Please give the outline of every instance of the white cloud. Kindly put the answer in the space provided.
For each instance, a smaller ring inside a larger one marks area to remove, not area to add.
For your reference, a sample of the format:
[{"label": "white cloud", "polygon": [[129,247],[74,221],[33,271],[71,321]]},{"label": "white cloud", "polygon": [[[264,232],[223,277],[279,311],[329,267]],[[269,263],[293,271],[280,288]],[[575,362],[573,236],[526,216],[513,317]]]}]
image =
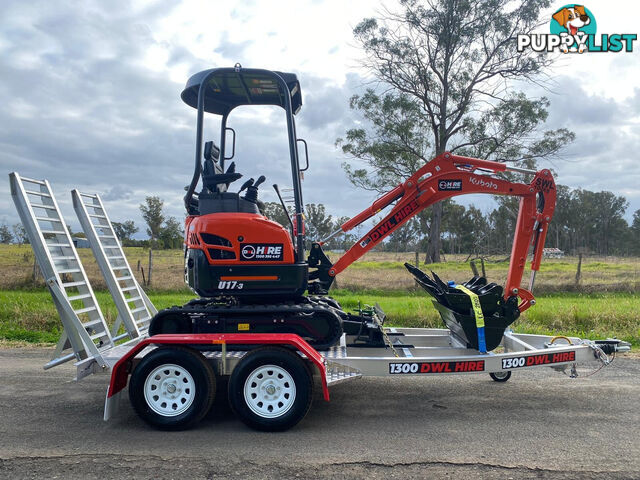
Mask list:
[{"label": "white cloud", "polygon": [[[298,119],[298,133],[309,141],[311,166],[305,177],[305,202],[325,203],[334,215],[353,215],[372,201],[372,195],[352,188],[341,171],[342,156],[333,143],[354,122],[346,100],[362,82],[352,29],[362,18],[373,15],[380,5],[366,0],[202,2],[193,0],[166,2],[91,1],[69,3],[5,1],[0,26],[0,165],[4,174],[16,170],[27,176],[51,180],[69,222],[77,229],[67,193],[73,188],[102,193],[115,221],[131,218],[143,227],[137,207],[149,193],[164,197],[170,216],[183,217],[182,187],[190,181],[193,165],[195,111],[181,102],[179,95],[188,76],[202,69],[235,64],[295,72],[301,81],[304,105]],[[552,95],[551,126],[567,126],[578,133],[578,140],[567,152],[570,161],[556,162],[560,183],[595,189],[607,189],[628,196],[633,209],[640,208],[639,169],[633,156],[640,146],[637,129],[640,113],[640,93],[636,81],[640,72],[640,57],[637,53],[565,56],[551,74],[559,78],[557,95]],[[247,177],[265,174],[264,200],[274,200],[271,183],[290,184],[283,124],[277,111],[268,115],[258,129],[246,123],[253,115],[240,113],[232,120],[238,128],[238,170]],[[597,16],[599,32],[633,30],[640,7],[631,1],[622,17],[605,1],[593,1],[587,6]],[[17,222],[6,179],[0,182],[0,222]]]}]

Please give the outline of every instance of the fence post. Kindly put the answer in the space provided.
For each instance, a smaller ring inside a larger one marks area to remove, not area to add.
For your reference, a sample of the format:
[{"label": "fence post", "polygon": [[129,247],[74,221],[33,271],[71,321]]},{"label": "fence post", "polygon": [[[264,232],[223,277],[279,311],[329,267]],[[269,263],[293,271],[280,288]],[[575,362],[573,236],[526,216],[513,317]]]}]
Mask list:
[{"label": "fence post", "polygon": [[415,267],[418,268],[419,268],[419,253],[417,250],[415,253]]},{"label": "fence post", "polygon": [[34,285],[37,281],[38,277],[41,273],[39,266],[35,257],[34,258],[33,268],[32,275],[32,281]]},{"label": "fence post", "polygon": [[151,247],[149,251],[148,268],[148,272],[147,285],[151,285],[152,279],[153,258],[153,251]]},{"label": "fence post", "polygon": [[575,279],[575,285],[578,286],[581,278],[581,269],[582,257],[582,253],[579,253],[579,257],[577,269]]}]

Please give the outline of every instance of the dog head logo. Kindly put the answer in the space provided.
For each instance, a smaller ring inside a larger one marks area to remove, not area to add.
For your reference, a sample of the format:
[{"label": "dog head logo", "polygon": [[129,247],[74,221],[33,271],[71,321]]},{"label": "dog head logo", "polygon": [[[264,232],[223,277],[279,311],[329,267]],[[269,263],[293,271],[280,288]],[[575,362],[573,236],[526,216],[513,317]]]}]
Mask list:
[{"label": "dog head logo", "polygon": [[550,25],[551,34],[566,36],[570,36],[575,40],[571,46],[566,45],[569,42],[563,42],[560,48],[564,53],[575,52],[582,53],[589,48],[589,35],[595,35],[596,31],[596,23],[593,15],[584,5],[568,4],[559,9],[552,15],[552,19]]},{"label": "dog head logo", "polygon": [[563,7],[551,17],[557,22],[557,23],[565,28],[567,32],[572,35],[576,35],[579,29],[583,28],[590,23],[591,17],[587,14],[584,6],[575,5],[572,7]]}]

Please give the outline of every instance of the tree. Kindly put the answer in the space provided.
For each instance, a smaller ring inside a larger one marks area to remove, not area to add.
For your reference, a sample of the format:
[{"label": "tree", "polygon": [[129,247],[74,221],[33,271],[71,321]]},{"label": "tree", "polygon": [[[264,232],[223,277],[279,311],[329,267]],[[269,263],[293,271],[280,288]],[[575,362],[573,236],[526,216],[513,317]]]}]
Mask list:
[{"label": "tree", "polygon": [[145,199],[146,204],[141,204],[139,207],[142,214],[143,218],[147,224],[147,233],[150,237],[151,243],[152,246],[156,245],[161,233],[162,225],[165,219],[163,212],[163,208],[164,202],[157,196],[147,196]]},{"label": "tree", "polygon": [[464,218],[466,209],[463,205],[460,205],[451,199],[447,199],[442,202],[443,210],[443,218],[441,228],[442,232],[447,234],[444,240],[443,246],[452,254],[459,253],[461,252],[461,236],[464,234],[466,226],[464,222]]},{"label": "tree", "polygon": [[[350,249],[355,243],[358,239],[358,227],[351,232],[342,232],[334,237],[329,241],[327,245],[329,249],[333,249],[346,250]],[[332,233],[340,229],[341,225],[347,222],[351,218],[344,216],[336,219],[334,223],[334,228],[332,229]]]},{"label": "tree", "polygon": [[131,241],[134,234],[138,232],[139,229],[132,220],[127,220],[123,222],[112,222],[112,225],[117,236],[123,244]]},{"label": "tree", "polygon": [[164,248],[180,248],[184,237],[184,232],[181,223],[177,221],[175,217],[169,217],[165,222],[159,234],[159,239],[163,245]]},{"label": "tree", "polygon": [[481,211],[472,205],[465,209],[462,223],[465,227],[460,239],[461,243],[461,250],[468,253],[477,256],[483,253],[489,253],[489,226]]},{"label": "tree", "polygon": [[605,255],[619,253],[621,245],[615,240],[622,239],[628,229],[628,225],[623,217],[629,205],[625,197],[616,195],[608,191],[602,191],[595,194],[595,210],[594,215],[597,226],[598,250]]},{"label": "tree", "polygon": [[634,212],[632,224],[630,228],[630,252],[636,255],[640,253],[640,208]]},{"label": "tree", "polygon": [[333,220],[332,216],[327,214],[325,206],[322,204],[307,204],[305,207],[305,214],[306,218],[305,222],[306,232],[306,238],[310,241],[319,241],[327,237],[338,228]]},{"label": "tree", "polygon": [[640,216],[634,214],[633,223],[630,228],[624,217],[628,204],[627,200],[622,196],[618,196],[609,191],[594,192],[582,189],[572,190],[562,185],[557,185],[557,199],[554,217],[551,223],[547,243],[568,252],[592,252],[605,255],[639,253],[636,240],[640,237]]},{"label": "tree", "polygon": [[[497,161],[516,160],[529,167],[538,159],[556,154],[562,146],[575,137],[566,129],[538,133],[540,124],[546,120],[548,99],[528,99],[524,93],[509,92],[510,80],[540,81],[540,75],[551,62],[553,56],[537,54],[528,48],[519,53],[516,48],[516,35],[530,33],[536,28],[541,8],[549,6],[549,0],[428,0],[424,6],[417,0],[401,0],[398,11],[386,10],[380,18],[367,18],[355,27],[354,34],[365,53],[364,65],[381,84],[351,98],[350,107],[360,112],[371,127],[347,130],[345,139],[336,140],[344,152],[369,168],[357,168],[345,162],[344,168],[349,178],[355,185],[382,192],[397,184],[431,159],[447,150]],[[427,261],[440,261],[442,204],[432,206],[428,229]]]},{"label": "tree", "polygon": [[3,223],[0,227],[0,243],[4,244],[8,244],[12,242],[13,238],[13,236],[9,228],[6,224]]},{"label": "tree", "polygon": [[399,252],[406,252],[414,249],[419,237],[418,232],[419,227],[417,219],[412,218],[401,228],[395,230],[388,238],[388,240],[384,246],[386,251]]},{"label": "tree", "polygon": [[[499,253],[508,255],[511,251],[515,232],[515,228],[517,217],[514,211],[508,208],[504,205],[500,205],[489,214],[488,220],[491,230],[491,234],[490,243],[491,247],[489,253]],[[555,222],[555,217],[551,224],[553,226]],[[551,238],[550,234],[547,238]]]},{"label": "tree", "polygon": [[12,226],[13,233],[16,240],[18,244],[29,244],[30,242],[26,231],[22,223],[17,223]]},{"label": "tree", "polygon": [[[305,207],[305,220],[306,236],[308,243],[325,238],[339,229],[342,224],[349,220],[349,217],[341,217],[335,220],[329,214],[327,217],[326,208],[323,204],[307,204]],[[286,215],[280,203],[274,202],[265,202],[263,209],[263,213],[271,220],[280,224],[289,231],[291,227]],[[329,240],[325,245],[325,249],[349,249],[356,240],[356,236],[348,233],[341,233]],[[289,209],[289,215],[294,215],[293,211]]]},{"label": "tree", "polygon": [[[280,224],[287,229],[290,229],[290,222],[285,213],[281,204],[277,202],[265,202],[263,209],[264,215],[270,219]],[[289,212],[290,215],[293,212]]]}]

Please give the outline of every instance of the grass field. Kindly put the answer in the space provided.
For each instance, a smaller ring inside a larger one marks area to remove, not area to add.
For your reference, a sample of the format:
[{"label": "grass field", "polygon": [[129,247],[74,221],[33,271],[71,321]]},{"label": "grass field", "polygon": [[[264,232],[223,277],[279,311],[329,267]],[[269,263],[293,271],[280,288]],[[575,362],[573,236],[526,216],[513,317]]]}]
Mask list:
[{"label": "grass field", "polygon": [[[583,260],[581,282],[576,286],[575,279],[577,258],[569,257],[562,259],[545,259],[536,280],[536,293],[575,292],[640,292],[640,258],[598,257],[588,257]],[[415,253],[400,253],[374,252],[366,255],[339,275],[336,282],[338,288],[356,291],[364,289],[405,292],[415,290],[415,283],[404,267],[404,262],[415,263]],[[29,245],[0,245],[0,289],[44,287],[42,278],[33,283],[33,253]],[[151,289],[159,291],[186,291],[183,281],[184,260],[182,250],[158,250],[153,252],[153,273]],[[432,270],[445,280],[464,281],[471,277],[471,271],[464,255],[447,256],[447,262],[420,266],[426,271]],[[90,249],[79,249],[79,255],[91,282],[95,289],[107,289]],[[142,283],[142,268],[147,275],[148,250],[138,247],[126,247],[125,252],[137,278]],[[508,261],[486,262],[487,275],[490,280],[500,284],[505,282],[508,269]],[[335,261],[341,256],[337,253],[329,253],[330,258]]]},{"label": "grass field", "polygon": [[[589,338],[601,338],[616,336],[640,347],[640,296],[626,293],[611,293],[589,294],[568,293],[538,296],[538,304],[528,310],[513,326],[514,330],[521,333],[566,334]],[[61,327],[59,319],[48,292],[44,290],[23,290],[7,291],[0,291],[0,338],[17,341],[40,342],[57,342]],[[388,316],[388,324],[392,326],[419,327],[443,327],[440,319],[427,294],[403,294],[396,292],[363,291],[358,293],[337,289],[332,294],[346,310],[357,309],[359,301],[362,305],[379,303]],[[193,297],[187,292],[151,292],[150,298],[159,309],[183,304]],[[97,297],[107,321],[112,324],[116,317],[117,312],[108,292],[97,292]]]},{"label": "grass field", "polygon": [[[587,258],[583,260],[581,282],[575,283],[577,259],[569,258],[545,260],[536,280],[537,305],[528,310],[513,326],[516,331],[527,333],[564,333],[590,338],[616,336],[640,346],[640,296],[634,293],[640,291],[637,275],[640,270],[640,258]],[[364,304],[380,303],[393,326],[441,326],[440,319],[429,298],[420,290],[404,267],[404,262],[415,263],[415,253],[380,253],[374,252],[367,255],[338,276],[332,295],[340,301],[346,309],[355,309],[360,301]],[[33,254],[30,246],[0,245],[0,339],[34,342],[55,342],[60,334],[60,321],[42,279],[33,280]],[[158,309],[185,303],[193,294],[183,285],[183,258],[181,250],[154,251],[154,269],[152,286],[145,288]],[[116,317],[115,308],[90,250],[79,248],[79,253],[107,321],[112,324]],[[464,281],[472,276],[464,256],[447,257],[447,262],[422,266],[425,271],[432,270],[446,280]],[[142,269],[147,273],[148,250],[140,248],[125,248],[126,254],[137,278],[142,284]],[[490,281],[504,283],[508,267],[508,261],[486,263],[487,275]],[[329,254],[335,261],[340,254]]]}]

